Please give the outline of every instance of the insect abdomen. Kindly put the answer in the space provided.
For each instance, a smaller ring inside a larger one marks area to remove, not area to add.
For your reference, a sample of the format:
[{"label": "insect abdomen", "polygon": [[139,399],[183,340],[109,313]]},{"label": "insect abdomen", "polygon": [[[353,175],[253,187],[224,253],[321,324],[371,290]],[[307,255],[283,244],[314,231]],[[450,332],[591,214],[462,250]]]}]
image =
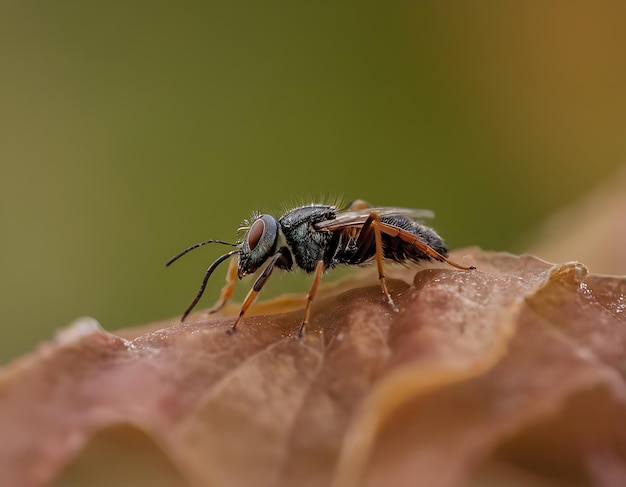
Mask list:
[{"label": "insect abdomen", "polygon": [[[381,222],[392,225],[401,229],[409,232],[417,236],[419,240],[428,245],[444,257],[448,257],[448,250],[442,238],[432,229],[407,218],[400,216],[386,216],[381,218]],[[413,245],[398,238],[382,234],[383,243],[384,257],[393,260],[401,262],[407,260],[413,261],[430,260],[430,257],[419,250]]]}]

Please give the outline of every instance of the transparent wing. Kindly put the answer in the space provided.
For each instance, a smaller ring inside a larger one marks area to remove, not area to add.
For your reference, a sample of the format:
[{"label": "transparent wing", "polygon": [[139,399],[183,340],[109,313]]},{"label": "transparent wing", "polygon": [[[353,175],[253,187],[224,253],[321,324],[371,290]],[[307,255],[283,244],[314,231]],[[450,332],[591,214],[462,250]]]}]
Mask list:
[{"label": "transparent wing", "polygon": [[403,216],[413,220],[428,219],[435,217],[433,211],[425,209],[417,209],[390,207],[374,207],[355,210],[348,210],[338,212],[335,219],[323,221],[315,224],[315,228],[319,230],[334,230],[349,227],[358,227],[363,225],[372,212],[378,212],[381,217],[390,216]]}]

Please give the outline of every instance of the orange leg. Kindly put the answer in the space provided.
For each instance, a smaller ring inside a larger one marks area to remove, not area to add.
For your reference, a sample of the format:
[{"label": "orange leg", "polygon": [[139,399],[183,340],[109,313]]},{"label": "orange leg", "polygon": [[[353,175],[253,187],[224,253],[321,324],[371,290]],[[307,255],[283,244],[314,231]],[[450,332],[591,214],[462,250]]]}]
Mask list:
[{"label": "orange leg", "polygon": [[394,302],[387,288],[383,267],[383,260],[384,256],[380,226],[381,224],[380,216],[378,212],[372,212],[365,224],[364,227],[370,223],[374,231],[375,243],[376,248],[375,257],[382,291],[386,298],[390,306],[395,313],[399,311]]},{"label": "orange leg", "polygon": [[222,289],[218,300],[208,311],[208,313],[214,313],[218,311],[229,301],[233,294],[237,280],[237,274],[238,256],[234,255],[231,259],[226,276],[226,283]]},{"label": "orange leg", "polygon": [[234,324],[227,331],[228,334],[233,334],[236,330],[237,325],[239,324],[248,308],[252,305],[256,298],[259,292],[253,288],[249,292],[245,299],[243,303],[239,314]]},{"label": "orange leg", "polygon": [[306,303],[305,314],[300,328],[297,337],[301,339],[304,335],[306,327],[309,322],[311,306],[314,299],[316,295],[323,272],[324,268],[324,262],[321,260],[317,262],[313,282],[307,294],[307,299]]},{"label": "orange leg", "polygon": [[229,335],[235,332],[237,326],[242,319],[245,313],[253,303],[270,276],[276,263],[283,255],[278,251],[272,258],[268,265],[264,269],[256,280],[251,290],[250,290],[243,303],[239,314],[234,324],[227,331]]}]

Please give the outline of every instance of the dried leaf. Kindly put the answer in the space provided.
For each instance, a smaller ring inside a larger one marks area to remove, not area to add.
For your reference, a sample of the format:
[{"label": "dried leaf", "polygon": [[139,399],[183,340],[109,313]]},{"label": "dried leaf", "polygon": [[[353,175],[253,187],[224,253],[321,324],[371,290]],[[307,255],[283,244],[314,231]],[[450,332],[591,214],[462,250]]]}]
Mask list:
[{"label": "dried leaf", "polygon": [[626,371],[626,278],[589,275],[581,263],[552,266],[535,258],[465,249],[453,258],[479,267],[473,273],[431,266],[393,269],[390,284],[401,312],[391,313],[371,272],[355,272],[351,279],[325,288],[315,305],[310,329],[302,341],[293,337],[302,315],[302,295],[259,304],[237,334],[227,335],[236,306],[229,307],[224,316],[208,317],[199,311],[188,324],[162,323],[111,335],[87,320],[0,371],[0,466],[6,486],[29,487],[48,485],[111,485],[262,486],[330,486],[337,487],[390,485],[467,486],[623,485],[626,469],[626,389],[623,378]]}]

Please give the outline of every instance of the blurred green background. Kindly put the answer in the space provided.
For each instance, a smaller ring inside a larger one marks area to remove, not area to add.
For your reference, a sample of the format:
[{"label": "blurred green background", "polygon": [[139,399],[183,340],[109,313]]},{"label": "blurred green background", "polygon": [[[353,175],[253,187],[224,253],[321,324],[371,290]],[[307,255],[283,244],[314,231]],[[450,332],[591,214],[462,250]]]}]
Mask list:
[{"label": "blurred green background", "polygon": [[[21,2],[5,1],[0,7],[0,161],[1,167],[0,364],[20,354],[82,314],[95,317],[108,329],[142,324],[180,314],[194,296],[206,266],[225,249],[204,247],[166,271],[163,262],[185,246],[209,238],[234,239],[237,226],[254,210],[281,212],[285,203],[309,202],[324,195],[366,199],[374,204],[432,208],[438,214],[434,225],[452,247],[478,245],[490,249],[522,251],[522,241],[549,213],[575,199],[613,172],[626,155],[626,3],[621,1],[349,2]],[[270,280],[265,297],[290,289],[306,289],[307,279]],[[212,304],[223,281],[224,268],[210,283],[202,308]]]}]

